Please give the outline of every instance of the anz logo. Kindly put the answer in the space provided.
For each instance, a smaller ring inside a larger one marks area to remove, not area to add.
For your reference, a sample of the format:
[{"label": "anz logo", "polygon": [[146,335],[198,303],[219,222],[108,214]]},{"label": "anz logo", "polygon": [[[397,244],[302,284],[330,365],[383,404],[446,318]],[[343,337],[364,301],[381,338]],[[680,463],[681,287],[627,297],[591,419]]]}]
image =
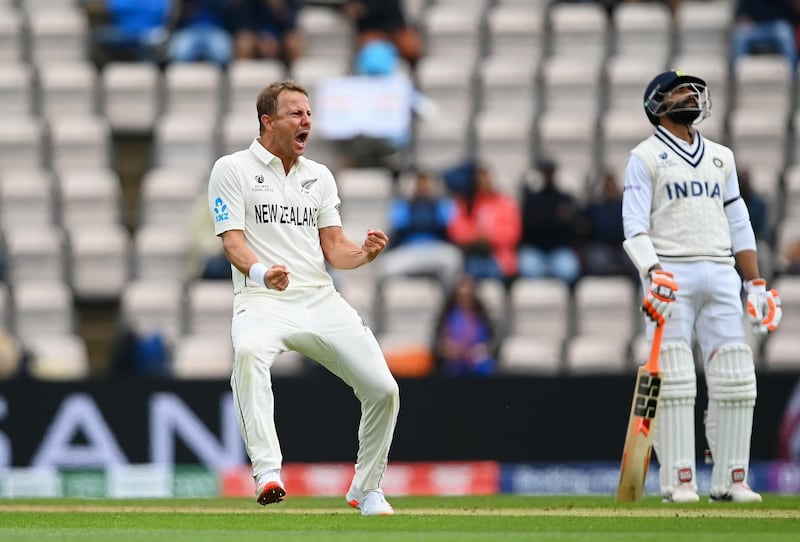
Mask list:
[{"label": "anz logo", "polygon": [[215,217],[215,222],[219,223],[230,219],[230,214],[227,207],[227,204],[225,204],[221,197],[217,197],[214,202],[213,210]]}]

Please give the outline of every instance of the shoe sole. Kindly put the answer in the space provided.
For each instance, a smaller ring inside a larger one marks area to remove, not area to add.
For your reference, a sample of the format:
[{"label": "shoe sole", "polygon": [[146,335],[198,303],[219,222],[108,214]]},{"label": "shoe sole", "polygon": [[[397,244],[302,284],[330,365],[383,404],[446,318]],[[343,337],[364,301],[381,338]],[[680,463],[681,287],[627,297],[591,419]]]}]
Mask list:
[{"label": "shoe sole", "polygon": [[360,503],[359,501],[355,499],[352,499],[347,501],[347,504],[353,508],[358,509],[360,509]]},{"label": "shoe sole", "polygon": [[266,485],[259,495],[257,499],[258,504],[263,505],[271,504],[281,502],[286,495],[286,491],[277,482],[271,482]]}]

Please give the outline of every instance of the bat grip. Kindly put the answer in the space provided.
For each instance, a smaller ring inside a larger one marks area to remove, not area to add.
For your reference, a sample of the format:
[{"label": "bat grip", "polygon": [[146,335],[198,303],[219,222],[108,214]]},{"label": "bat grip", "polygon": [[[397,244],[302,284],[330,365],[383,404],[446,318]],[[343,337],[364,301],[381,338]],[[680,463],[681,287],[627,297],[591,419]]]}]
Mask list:
[{"label": "bat grip", "polygon": [[659,360],[659,355],[662,341],[663,331],[663,325],[656,325],[648,360],[645,366],[645,369],[652,374],[658,373],[660,371]]}]

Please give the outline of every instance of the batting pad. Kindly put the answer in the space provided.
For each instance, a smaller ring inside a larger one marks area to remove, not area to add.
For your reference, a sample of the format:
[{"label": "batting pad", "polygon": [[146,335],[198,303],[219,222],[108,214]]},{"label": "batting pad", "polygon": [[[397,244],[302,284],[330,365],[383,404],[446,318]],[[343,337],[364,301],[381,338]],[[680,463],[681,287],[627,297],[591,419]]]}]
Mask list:
[{"label": "batting pad", "polygon": [[669,343],[662,346],[660,353],[660,362],[662,378],[654,440],[654,447],[659,463],[659,481],[662,495],[670,495],[680,483],[690,483],[693,490],[697,491],[695,472],[694,410],[696,394],[696,374],[693,354],[689,346],[683,343]]},{"label": "batting pad", "polygon": [[711,493],[715,495],[727,493],[731,482],[745,482],[749,462],[753,415],[756,396],[756,381],[753,358],[750,347],[744,343],[723,346],[710,360],[706,372],[708,386],[709,402],[705,429],[706,437],[714,463],[711,482]]}]

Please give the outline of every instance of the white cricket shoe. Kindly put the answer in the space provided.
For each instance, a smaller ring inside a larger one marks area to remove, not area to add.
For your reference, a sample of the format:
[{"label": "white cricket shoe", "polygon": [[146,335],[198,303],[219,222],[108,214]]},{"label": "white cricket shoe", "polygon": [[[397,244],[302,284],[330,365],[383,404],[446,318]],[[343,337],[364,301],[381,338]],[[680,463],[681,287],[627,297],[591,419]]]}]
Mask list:
[{"label": "white cricket shoe", "polygon": [[680,504],[685,503],[695,503],[700,501],[700,498],[689,483],[682,483],[674,489],[671,494],[664,495],[663,503],[676,503]]},{"label": "white cricket shoe", "polygon": [[762,498],[761,495],[754,491],[744,482],[737,482],[730,485],[728,490],[725,494],[719,495],[712,494],[710,497],[710,502],[723,502],[746,503],[751,503],[762,502]]},{"label": "white cricket shoe", "polygon": [[355,478],[354,478],[346,494],[345,498],[347,503],[353,508],[360,509],[360,504],[364,497],[363,493],[359,490],[357,488],[355,484]]},{"label": "white cricket shoe", "polygon": [[280,470],[271,470],[259,476],[255,493],[258,504],[265,505],[280,502],[284,499],[286,492],[283,483],[280,478]]},{"label": "white cricket shoe", "polygon": [[392,507],[387,501],[383,493],[380,489],[375,490],[369,490],[363,494],[363,498],[360,502],[360,507],[362,516],[370,516],[379,515],[386,516],[393,515],[394,511]]}]

